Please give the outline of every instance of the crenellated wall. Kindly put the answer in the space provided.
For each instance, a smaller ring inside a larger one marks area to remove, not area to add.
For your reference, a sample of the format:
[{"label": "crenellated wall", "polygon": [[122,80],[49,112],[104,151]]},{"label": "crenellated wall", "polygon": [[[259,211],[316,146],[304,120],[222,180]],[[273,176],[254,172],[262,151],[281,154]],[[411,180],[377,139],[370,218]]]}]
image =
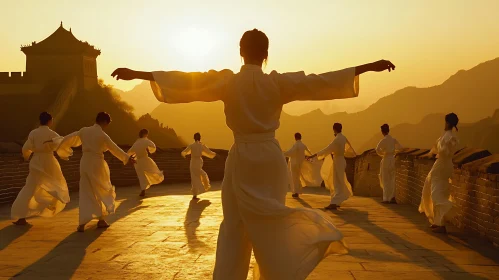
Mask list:
[{"label": "crenellated wall", "polygon": [[[499,244],[499,154],[492,155],[486,150],[473,149],[465,148],[455,154],[453,159],[455,167],[451,180],[450,191],[455,201],[457,209],[457,216],[451,221],[453,225],[485,237],[495,244]],[[413,205],[416,212],[420,203],[423,186],[426,178],[434,163],[434,159],[421,158],[421,155],[426,154],[429,150],[408,149],[397,155],[396,160],[396,198],[399,203]],[[354,194],[361,196],[372,196],[379,197],[382,193],[378,180],[379,166],[381,158],[372,150],[366,152],[357,158],[355,170],[355,181]]]},{"label": "crenellated wall", "polygon": [[[0,204],[7,204],[13,202],[17,194],[24,185],[28,172],[28,163],[22,159],[19,151],[21,147],[13,144],[3,148],[0,146]],[[180,156],[181,149],[159,149],[151,157],[157,164],[160,169],[165,172],[165,184],[184,182],[190,182],[189,160],[185,159]],[[111,170],[111,183],[117,187],[139,185],[134,167],[131,165],[124,166],[120,161],[108,153],[106,153],[105,158]],[[82,154],[80,149],[75,149],[74,154],[69,161],[59,160],[62,170],[71,191],[78,190],[79,172],[79,163]],[[211,180],[215,181],[223,179],[225,162],[228,152],[225,150],[212,150],[220,156],[215,159],[205,159],[203,168],[208,174]],[[130,147],[122,146],[125,151]]]}]

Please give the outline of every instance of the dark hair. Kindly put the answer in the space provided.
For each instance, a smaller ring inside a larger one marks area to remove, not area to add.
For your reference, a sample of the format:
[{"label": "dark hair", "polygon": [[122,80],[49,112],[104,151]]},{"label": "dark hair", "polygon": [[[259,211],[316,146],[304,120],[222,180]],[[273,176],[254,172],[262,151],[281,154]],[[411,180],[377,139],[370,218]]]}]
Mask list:
[{"label": "dark hair", "polygon": [[53,118],[51,114],[47,112],[42,112],[39,116],[40,125],[47,125]]},{"label": "dark hair", "polygon": [[139,132],[139,137],[142,138],[150,133],[149,132],[147,129],[141,129]]},{"label": "dark hair", "polygon": [[334,123],[333,128],[333,130],[338,132],[342,132],[342,124],[340,123]]},{"label": "dark hair", "polygon": [[295,140],[301,140],[302,139],[302,135],[299,133],[295,133],[294,138],[295,136]]},{"label": "dark hair", "polygon": [[268,57],[269,40],[267,36],[262,31],[255,29],[244,32],[242,37],[240,41],[240,52],[242,57],[246,60],[254,60],[262,62],[262,63],[267,61]]},{"label": "dark hair", "polygon": [[387,134],[389,133],[390,129],[388,124],[383,124],[381,127],[381,129],[382,133]]},{"label": "dark hair", "polygon": [[454,113],[450,113],[445,116],[445,122],[451,126],[451,128],[456,128],[454,129],[458,130],[457,125],[459,121],[458,116]]},{"label": "dark hair", "polygon": [[201,134],[198,132],[194,134],[194,140],[196,141],[200,141],[201,139]]},{"label": "dark hair", "polygon": [[96,123],[99,124],[104,124],[102,123],[109,124],[111,121],[111,117],[108,113],[104,112],[99,112],[97,115],[96,119]]}]

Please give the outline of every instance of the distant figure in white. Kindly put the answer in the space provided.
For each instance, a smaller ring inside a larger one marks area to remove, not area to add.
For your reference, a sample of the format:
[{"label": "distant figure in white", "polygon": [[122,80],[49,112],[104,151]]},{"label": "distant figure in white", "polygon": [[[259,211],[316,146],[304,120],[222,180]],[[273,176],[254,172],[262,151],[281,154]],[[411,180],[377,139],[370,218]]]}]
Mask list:
[{"label": "distant figure in white", "polygon": [[57,150],[58,155],[63,159],[67,160],[73,154],[72,147],[77,147],[82,145],[82,157],[80,163],[79,204],[79,225],[77,229],[78,232],[83,232],[86,224],[94,219],[99,219],[97,227],[102,229],[110,226],[104,219],[106,216],[115,212],[115,187],[111,184],[110,177],[110,170],[104,158],[104,152],[109,151],[125,165],[128,163],[135,163],[135,160],[116,145],[104,131],[112,121],[110,115],[104,112],[99,112],[96,118],[96,122],[93,126],[83,128],[78,131],[66,136]]},{"label": "distant figure in white", "polygon": [[419,207],[419,211],[426,214],[431,224],[432,231],[438,233],[446,233],[445,221],[450,219],[455,215],[454,200],[450,194],[449,185],[449,181],[453,173],[454,167],[452,160],[457,148],[459,142],[457,137],[453,132],[454,127],[457,131],[457,125],[459,120],[456,114],[451,113],[445,116],[445,131],[425,157],[432,157],[436,154],[437,158],[425,181],[422,194],[421,203]]},{"label": "distant figure in white", "polygon": [[136,161],[134,165],[139,181],[141,190],[139,196],[144,197],[146,190],[150,188],[150,186],[161,183],[164,179],[164,173],[160,170],[156,164],[148,155],[155,153],[156,149],[156,145],[148,138],[149,132],[146,128],[139,131],[139,137],[136,141],[128,151],[127,154],[135,157]]},{"label": "distant figure in white", "polygon": [[203,166],[203,155],[209,158],[213,158],[217,155],[201,142],[201,137],[200,133],[195,133],[194,138],[195,142],[187,146],[185,150],[180,153],[184,158],[188,155],[191,155],[190,163],[191,189],[193,196],[192,200],[196,200],[199,198],[197,196],[209,190],[211,187],[208,175],[202,168]]},{"label": "distant figure in white", "polygon": [[294,135],[296,142],[288,151],[284,152],[285,157],[289,158],[288,163],[288,168],[291,179],[289,184],[292,197],[297,198],[302,194],[302,188],[308,184],[312,184],[309,186],[320,186],[322,179],[320,176],[320,168],[322,164],[319,165],[306,161],[306,156],[313,155],[302,141],[302,136],[299,132]]},{"label": "distant figure in white", "polygon": [[54,152],[59,145],[62,139],[57,133],[50,129],[53,123],[53,118],[49,113],[44,112],[39,115],[40,126],[29,133],[28,138],[22,148],[22,154],[25,161],[28,161],[32,153],[33,155],[29,163],[29,173],[24,187],[22,188],[12,206],[11,213],[12,219],[19,219],[13,224],[18,225],[27,225],[26,218],[39,215],[45,217],[51,217],[63,210],[66,205],[70,200],[67,184],[58,161],[54,156]]},{"label": "distant figure in white", "polygon": [[320,159],[324,159],[322,170],[321,170],[326,187],[330,190],[331,196],[331,200],[329,205],[324,208],[327,210],[336,210],[345,201],[353,195],[352,188],[348,180],[345,172],[346,168],[346,164],[345,155],[351,157],[355,157],[356,154],[347,138],[342,133],[342,125],[339,123],[334,123],[333,128],[335,138],[327,147],[306,159],[317,157]]},{"label": "distant figure in white", "polygon": [[382,159],[380,163],[380,170],[379,177],[380,185],[383,190],[383,202],[381,203],[390,204],[388,203],[396,204],[395,193],[395,153],[403,148],[398,141],[389,134],[389,125],[384,123],[381,127],[381,131],[384,137],[378,144],[376,148],[376,152]]},{"label": "distant figure in white", "polygon": [[268,56],[269,39],[263,32],[255,29],[244,33],[240,41],[240,53],[244,60],[240,72],[236,74],[229,70],[189,73],[176,71],[164,72],[143,72],[122,68],[116,69],[112,75],[119,79],[129,80],[136,79],[149,80],[154,93],[159,101],[167,103],[185,103],[197,101],[224,101],[226,122],[233,132],[235,141],[226,160],[224,180],[222,184],[222,202],[224,218],[220,226],[213,280],[246,280],[253,248],[256,261],[254,268],[254,279],[305,279],[321,260],[332,252],[345,253],[342,233],[334,226],[330,217],[321,211],[307,208],[291,208],[284,205],[289,185],[289,176],[283,152],[275,136],[283,105],[298,100],[325,100],[356,97],[358,93],[358,75],[367,71],[394,70],[394,64],[384,60],[339,71],[316,75],[306,75],[302,72],[281,74],[273,71],[269,74],[262,72],[262,65]]}]

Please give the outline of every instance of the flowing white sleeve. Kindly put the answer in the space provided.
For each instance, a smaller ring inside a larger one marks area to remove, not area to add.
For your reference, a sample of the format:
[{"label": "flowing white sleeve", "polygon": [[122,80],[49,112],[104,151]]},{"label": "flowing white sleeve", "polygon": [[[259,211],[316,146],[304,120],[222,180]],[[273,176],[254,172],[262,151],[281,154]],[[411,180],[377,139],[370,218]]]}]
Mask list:
[{"label": "flowing white sleeve", "polygon": [[191,153],[191,145],[190,145],[185,148],[187,149],[184,149],[181,153],[182,157],[184,157],[184,158]]},{"label": "flowing white sleeve", "polygon": [[355,67],[342,70],[320,74],[319,75],[313,74],[307,75],[303,72],[287,73],[280,74],[274,71],[270,75],[276,80],[279,87],[283,104],[295,101],[320,100],[326,100],[341,99],[357,97],[359,93],[359,76],[355,76]]},{"label": "flowing white sleeve", "polygon": [[137,151],[137,141],[136,141],[127,152],[128,155],[131,156],[135,155]]},{"label": "flowing white sleeve", "polygon": [[149,153],[151,154],[155,153],[157,148],[156,147],[155,143],[150,140],[148,142],[148,146],[147,148]]},{"label": "flowing white sleeve", "polygon": [[317,151],[317,155],[318,159],[322,159],[331,154],[334,150],[335,144],[336,146],[336,141],[334,141],[338,138],[335,138],[327,147],[318,152]]},{"label": "flowing white sleeve", "polygon": [[216,155],[216,153],[210,150],[207,146],[203,144],[202,146],[203,150],[202,151],[202,155],[207,157],[210,158],[214,158]]},{"label": "flowing white sleeve", "polygon": [[345,148],[345,156],[348,157],[356,157],[357,155],[353,147],[348,140],[347,138]]},{"label": "flowing white sleeve", "polygon": [[383,157],[385,154],[385,146],[384,148],[385,141],[383,138],[378,144],[375,150],[377,154],[381,157]]},{"label": "flowing white sleeve", "polygon": [[82,144],[80,138],[79,131],[70,134],[64,137],[57,149],[56,151],[59,157],[64,160],[69,160],[69,157],[73,155],[73,151],[72,148],[80,146]]},{"label": "flowing white sleeve", "polygon": [[125,166],[128,162],[130,158],[130,156],[126,153],[107,135],[105,135],[106,148],[110,151],[112,155],[113,155],[121,161],[122,161]]},{"label": "flowing white sleeve", "polygon": [[44,144],[47,145],[49,150],[54,151],[56,151],[59,146],[64,138],[57,134],[56,132],[52,131],[51,140],[53,141]]},{"label": "flowing white sleeve", "polygon": [[296,144],[294,144],[290,149],[284,152],[284,156],[287,157],[291,157],[293,154],[296,147]]},{"label": "flowing white sleeve", "polygon": [[309,150],[307,146],[305,146],[305,155],[307,156],[311,156],[312,154],[310,150]]},{"label": "flowing white sleeve", "polygon": [[453,156],[452,151],[455,151],[458,144],[458,141],[456,137],[454,136],[451,137],[443,140],[438,143],[438,154],[441,154],[445,156]]},{"label": "flowing white sleeve", "polygon": [[162,71],[153,72],[154,81],[151,81],[151,87],[158,101],[166,103],[186,103],[198,101],[210,102],[222,100],[223,99],[228,81],[233,74],[233,72],[229,70],[216,71],[212,70],[208,72],[194,72],[190,73],[175,71],[170,71],[166,72]]},{"label": "flowing white sleeve", "polygon": [[27,161],[30,157],[33,152],[34,146],[34,140],[31,132],[28,136],[28,138],[24,144],[22,148],[22,152],[23,158]]}]

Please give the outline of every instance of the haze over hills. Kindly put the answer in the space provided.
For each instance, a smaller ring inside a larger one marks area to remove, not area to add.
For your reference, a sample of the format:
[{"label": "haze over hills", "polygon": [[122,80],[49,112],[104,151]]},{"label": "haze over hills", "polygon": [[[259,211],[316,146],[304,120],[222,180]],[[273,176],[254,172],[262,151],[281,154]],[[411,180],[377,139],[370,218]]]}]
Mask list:
[{"label": "haze over hills", "polygon": [[[404,147],[431,148],[443,132],[445,114],[433,114],[425,117],[422,121],[417,124],[401,124],[391,128],[390,134],[398,140]],[[460,141],[460,147],[484,148],[493,153],[499,153],[499,142],[496,140],[499,139],[499,109],[497,109],[492,117],[488,117],[477,122],[473,123],[458,124],[459,131],[456,133]],[[368,140],[361,149],[367,150],[375,147],[382,137],[381,133],[377,133]]]},{"label": "haze over hills", "polygon": [[[428,115],[455,112],[459,117],[462,123],[473,123],[486,118],[499,106],[499,80],[496,75],[499,71],[499,57],[478,65],[472,69],[459,71],[440,85],[426,88],[407,87],[379,100],[365,110],[355,113],[336,113],[328,116],[318,110],[299,116],[293,116],[283,113],[281,119],[281,126],[277,133],[277,137],[284,149],[293,144],[293,134],[298,131],[302,133],[309,148],[315,151],[327,145],[333,137],[332,126],[333,122],[341,122],[344,127],[344,133],[358,152],[363,152],[372,137],[378,133],[381,124],[388,123],[393,127],[402,124],[417,124]],[[190,140],[194,132],[201,131],[208,145],[218,148],[228,148],[232,142],[232,134],[225,124],[222,102],[213,103],[171,104],[161,104],[152,111],[151,115],[170,127],[174,127],[178,135],[185,139]],[[146,95],[154,98],[148,87]]]}]

